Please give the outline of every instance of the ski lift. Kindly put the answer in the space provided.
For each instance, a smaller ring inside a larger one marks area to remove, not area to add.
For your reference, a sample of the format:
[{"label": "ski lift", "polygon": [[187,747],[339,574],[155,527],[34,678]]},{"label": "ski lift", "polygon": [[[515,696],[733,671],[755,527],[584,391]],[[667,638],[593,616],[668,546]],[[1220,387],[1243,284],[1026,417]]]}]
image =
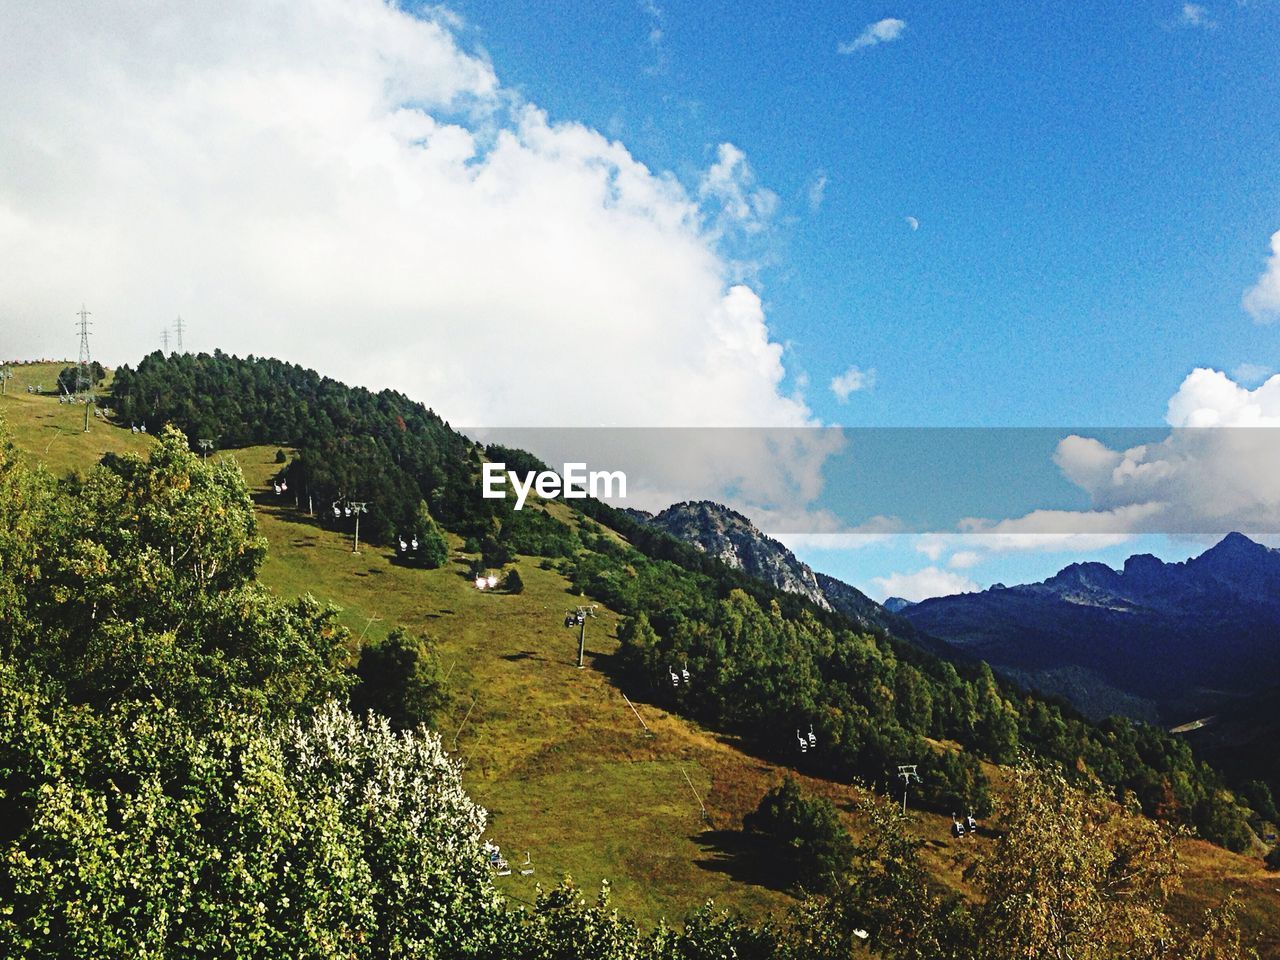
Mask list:
[{"label": "ski lift", "polygon": [[287,480],[282,480],[280,484],[280,490],[283,492],[287,492],[288,489]]},{"label": "ski lift", "polygon": [[810,747],[816,748],[817,744],[817,739],[813,729],[813,725],[811,724],[807,739]]},{"label": "ski lift", "polygon": [[566,615],[564,622],[564,626],[568,628],[576,624],[576,618],[574,614],[570,613]]},{"label": "ski lift", "polygon": [[486,578],[486,583],[487,587],[491,589],[496,587],[498,583],[498,576],[491,574]]},{"label": "ski lift", "polygon": [[475,580],[475,585],[477,589],[484,590],[488,583],[487,578],[483,576],[477,576]]},{"label": "ski lift", "polygon": [[417,538],[415,535],[410,542],[411,551],[416,552],[418,549],[419,543]]},{"label": "ski lift", "polygon": [[965,826],[956,818],[953,812],[952,836],[956,838],[961,838],[965,836],[966,832]]},{"label": "ski lift", "polygon": [[398,550],[401,554],[405,553],[408,547],[406,543],[403,538],[399,538],[398,543]]},{"label": "ski lift", "polygon": [[806,737],[802,736],[797,728],[796,735],[798,742],[800,751],[803,753],[807,752],[809,748],[809,743]]},{"label": "ski lift", "polygon": [[145,423],[139,426],[139,432],[146,435],[147,429]]},{"label": "ski lift", "polygon": [[685,661],[681,671],[681,678],[685,684],[690,684],[691,680],[690,674],[687,668],[687,661]]},{"label": "ski lift", "polygon": [[333,508],[335,519],[341,518],[342,514],[341,508],[337,502],[333,503]]},{"label": "ski lift", "polygon": [[349,517],[351,516],[351,508],[349,504],[346,504],[343,509],[344,516]]},{"label": "ski lift", "polygon": [[680,675],[673,669],[669,666],[668,668],[672,682],[674,687],[679,687],[680,683]]},{"label": "ski lift", "polygon": [[486,842],[483,848],[486,854],[490,866],[494,869],[497,876],[510,876],[511,870],[508,861],[501,856],[500,849],[497,845],[491,842]]},{"label": "ski lift", "polygon": [[969,813],[966,819],[966,825],[969,833],[977,833],[978,825],[976,820],[972,813]]},{"label": "ski lift", "polygon": [[527,850],[526,855],[526,859],[524,863],[520,868],[520,874],[523,876],[528,876],[534,874],[534,868],[531,861],[530,853]]},{"label": "ski lift", "polygon": [[276,482],[278,483],[274,483],[274,491],[277,496],[281,495],[282,489],[280,483]]}]

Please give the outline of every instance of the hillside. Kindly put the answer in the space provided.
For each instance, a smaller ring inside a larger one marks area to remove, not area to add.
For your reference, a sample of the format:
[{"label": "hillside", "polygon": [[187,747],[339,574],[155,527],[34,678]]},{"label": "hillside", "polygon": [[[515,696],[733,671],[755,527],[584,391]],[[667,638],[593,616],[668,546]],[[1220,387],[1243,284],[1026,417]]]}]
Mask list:
[{"label": "hillside", "polygon": [[990,589],[977,593],[931,599],[903,608],[902,615],[923,631],[940,638],[1029,687],[1062,696],[1093,718],[1118,713],[1171,725],[1229,709],[1234,700],[1280,684],[1280,551],[1269,549],[1240,534],[1232,534],[1198,556],[1181,563],[1165,563],[1150,555],[1131,556],[1120,571],[1098,563],[1072,564],[1042,583]]},{"label": "hillside", "polygon": [[[453,559],[440,570],[422,570],[397,563],[394,548],[367,548],[357,557],[350,554],[348,530],[326,527],[307,516],[303,502],[273,492],[277,447],[269,444],[233,452],[258,494],[258,516],[270,550],[262,579],[286,596],[309,591],[343,605],[343,621],[366,641],[399,624],[432,636],[449,673],[452,702],[443,731],[467,762],[466,787],[494,812],[493,835],[508,852],[529,850],[538,873],[504,881],[510,895],[530,899],[534,884],[570,872],[589,888],[601,878],[612,880],[618,905],[641,918],[676,917],[706,896],[756,913],[788,903],[736,837],[741,818],[781,776],[785,766],[741,737],[714,732],[671,711],[683,705],[653,689],[627,687],[654,736],[649,739],[621,696],[620,612],[596,597],[598,617],[588,624],[588,670],[573,668],[574,636],[562,626],[563,610],[577,601],[573,580],[545,558],[518,554],[514,561],[527,587],[522,595],[484,594],[472,587],[464,538],[451,534]],[[1185,847],[1197,870],[1183,906],[1213,903],[1228,886],[1246,891],[1249,923],[1257,929],[1278,906],[1256,861],[1198,843]],[[915,813],[914,825],[928,839],[927,859],[936,876],[955,889],[966,889],[959,875],[975,850],[950,838],[945,814]],[[100,438],[67,436],[67,465],[87,467],[99,448],[143,447],[148,441],[103,425]],[[39,458],[37,422],[49,412],[36,403],[2,410],[6,417],[27,423],[18,433],[22,447]],[[819,775],[803,782],[847,807],[858,792]],[[553,503],[546,513],[590,540],[589,523]],[[711,823],[703,823],[693,791],[707,804]],[[999,768],[983,764],[994,784],[1000,781]]]}]

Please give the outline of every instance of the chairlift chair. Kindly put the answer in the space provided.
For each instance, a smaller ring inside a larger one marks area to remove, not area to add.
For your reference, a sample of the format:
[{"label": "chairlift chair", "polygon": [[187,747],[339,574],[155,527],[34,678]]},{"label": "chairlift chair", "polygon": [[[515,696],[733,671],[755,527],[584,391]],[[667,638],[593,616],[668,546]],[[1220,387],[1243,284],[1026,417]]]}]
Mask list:
[{"label": "chairlift chair", "polygon": [[809,748],[809,744],[807,738],[800,734],[800,733],[797,729],[796,734],[800,750],[803,753],[807,752]]},{"label": "chairlift chair", "polygon": [[408,547],[407,544],[403,538],[398,538],[398,550],[401,554],[405,553]]},{"label": "chairlift chair", "polygon": [[689,684],[691,680],[690,674],[687,667],[687,662],[686,660],[681,670],[681,677],[685,684]]},{"label": "chairlift chair", "polygon": [[810,730],[808,734],[808,741],[810,746],[816,748],[817,744],[817,739],[813,729],[813,724],[810,725]]},{"label": "chairlift chair", "polygon": [[349,504],[344,506],[343,512],[346,517],[351,517],[351,508]]},{"label": "chairlift chair", "polygon": [[672,682],[674,687],[679,687],[680,683],[680,676],[676,671],[669,666],[668,668]]},{"label": "chairlift chair", "polygon": [[287,480],[282,480],[280,484],[280,488],[282,492],[287,492],[288,489]]},{"label": "chairlift chair", "polygon": [[527,850],[526,855],[526,860],[520,869],[520,875],[525,876],[532,875],[534,872],[534,868],[531,861],[530,853]]},{"label": "chairlift chair", "polygon": [[278,482],[274,484],[274,491],[277,496],[281,495],[282,490],[281,486]]},{"label": "chairlift chair", "polygon": [[418,540],[415,535],[410,542],[411,551],[416,552],[418,549]]},{"label": "chairlift chair", "polygon": [[335,518],[341,518],[342,514],[341,508],[336,502],[333,506],[333,509]]}]

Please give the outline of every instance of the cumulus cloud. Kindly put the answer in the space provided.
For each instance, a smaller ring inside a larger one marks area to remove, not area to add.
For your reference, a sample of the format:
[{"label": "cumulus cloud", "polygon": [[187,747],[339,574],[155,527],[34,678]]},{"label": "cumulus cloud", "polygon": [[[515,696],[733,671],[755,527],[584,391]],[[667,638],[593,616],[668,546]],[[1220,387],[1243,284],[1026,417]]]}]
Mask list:
[{"label": "cumulus cloud", "polygon": [[854,40],[840,43],[837,48],[839,53],[847,55],[879,44],[891,42],[900,38],[906,26],[903,20],[892,18],[886,18],[867,26]]},{"label": "cumulus cloud", "polygon": [[853,393],[871,389],[875,385],[876,373],[874,369],[864,370],[856,366],[851,366],[847,370],[833,378],[830,383],[830,388],[832,392],[841,403],[846,403]]},{"label": "cumulus cloud", "polygon": [[952,595],[979,591],[979,585],[963,575],[933,566],[908,573],[896,572],[884,577],[873,578],[872,581],[879,593],[881,600],[893,596],[916,602],[933,597]]},{"label": "cumulus cloud", "polygon": [[980,563],[982,558],[978,552],[969,550],[955,552],[948,560],[948,566],[952,569],[970,569]]},{"label": "cumulus cloud", "polygon": [[1242,299],[1242,306],[1253,318],[1258,323],[1270,323],[1280,318],[1280,230],[1270,237],[1270,255],[1265,269],[1254,285],[1245,292]]},{"label": "cumulus cloud", "polygon": [[1280,383],[1280,374],[1251,389],[1212,369],[1199,368],[1188,375],[1168,403],[1166,421],[1172,429],[1163,439],[1118,450],[1092,437],[1071,435],[1058,442],[1054,460],[1065,478],[1088,495],[1092,507],[1087,510],[1036,510],[1023,516],[996,521],[971,518],[962,527],[990,549],[1055,549],[1110,546],[1138,533],[1218,535],[1234,530],[1261,535],[1280,531]]},{"label": "cumulus cloud", "polygon": [[187,347],[286,357],[352,382],[403,389],[461,425],[618,424],[797,426],[814,422],[802,400],[784,393],[782,356],[756,291],[736,282],[725,235],[764,230],[777,198],[755,183],[743,151],[725,143],[695,190],[641,163],[623,145],[582,124],[556,121],[502,85],[493,64],[465,45],[466,29],[456,17],[431,7],[417,15],[378,0],[238,0],[214,5],[84,1],[11,6],[0,41],[0,237],[0,316],[9,350],[30,356],[73,352],[71,314],[84,299],[96,316],[94,347],[104,362],[133,361],[157,345],[155,332],[179,312],[188,321]]}]

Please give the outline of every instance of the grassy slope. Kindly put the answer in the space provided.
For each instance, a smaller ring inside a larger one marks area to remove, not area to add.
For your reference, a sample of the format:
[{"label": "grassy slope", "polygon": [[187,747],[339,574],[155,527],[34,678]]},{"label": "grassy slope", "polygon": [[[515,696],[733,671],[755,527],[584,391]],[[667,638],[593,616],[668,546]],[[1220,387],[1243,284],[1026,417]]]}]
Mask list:
[{"label": "grassy slope", "polygon": [[[616,647],[616,615],[605,609],[588,626],[587,669],[576,669],[576,632],[563,628],[563,611],[574,603],[563,578],[528,557],[518,563],[526,588],[521,596],[482,593],[469,584],[462,560],[434,572],[399,567],[385,550],[373,548],[352,556],[350,534],[314,524],[267,488],[276,449],[261,447],[234,452],[257,495],[262,531],[271,544],[262,579],[286,595],[310,591],[343,607],[343,620],[357,635],[378,636],[397,625],[433,636],[450,680],[453,705],[439,727],[467,764],[467,787],[492,813],[491,833],[515,864],[530,850],[536,873],[502,881],[509,895],[531,901],[537,883],[548,885],[568,873],[590,892],[603,878],[611,881],[616,905],[641,920],[676,919],[707,898],[755,914],[785,906],[787,896],[771,886],[767,866],[734,852],[741,818],[782,775],[781,769],[651,703],[635,704],[654,733],[648,737],[602,668]],[[144,450],[146,439],[96,422],[84,435],[82,410],[25,394],[20,377],[40,375],[34,368],[18,368],[17,390],[0,404],[19,445],[57,470],[85,467],[107,450]],[[1192,914],[1238,891],[1247,928],[1267,934],[1267,955],[1280,957],[1280,877],[1265,873],[1258,862],[1196,841],[1181,844],[1190,871],[1178,911]],[[961,873],[981,843],[950,839],[947,818],[923,814],[914,819],[938,878],[963,891]],[[850,787],[810,780],[807,785],[847,807],[855,795]],[[710,823],[703,821],[685,774],[708,807]]]}]

